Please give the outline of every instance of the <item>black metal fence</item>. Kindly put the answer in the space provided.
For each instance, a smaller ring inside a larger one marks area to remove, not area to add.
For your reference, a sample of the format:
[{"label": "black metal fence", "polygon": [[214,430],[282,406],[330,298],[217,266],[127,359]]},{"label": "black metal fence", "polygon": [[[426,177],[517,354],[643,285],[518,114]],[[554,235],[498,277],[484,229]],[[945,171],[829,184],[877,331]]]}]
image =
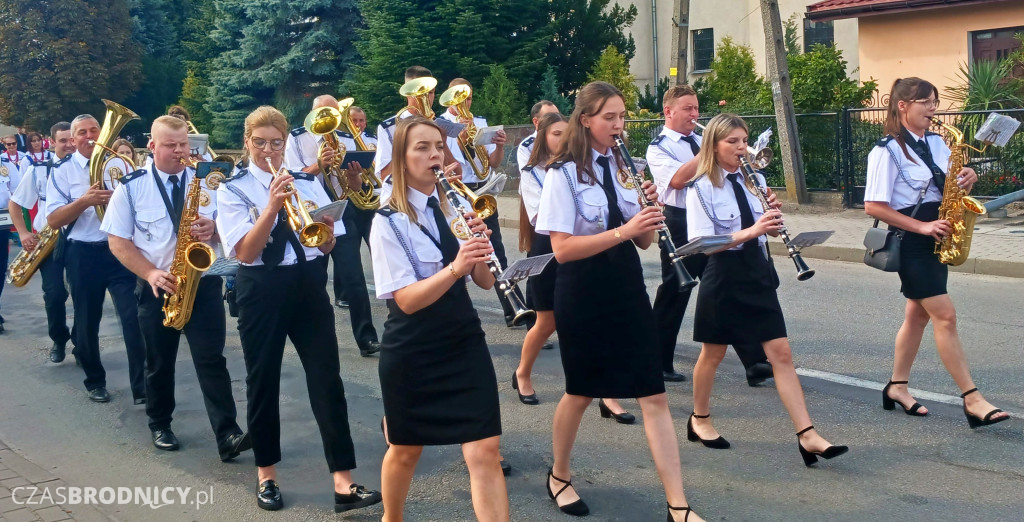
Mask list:
[{"label": "black metal fence", "polygon": [[[864,186],[866,181],[866,159],[869,152],[883,135],[886,108],[869,108],[865,109],[846,109],[836,112],[799,114],[796,118],[807,187],[812,191],[842,192],[846,207],[863,207]],[[980,177],[972,194],[984,197],[996,197],[1024,188],[1024,129],[1013,136],[1007,146],[1000,148],[990,147],[982,153],[971,152],[967,165],[975,169]],[[645,155],[647,144],[662,130],[663,120],[628,120],[626,124],[631,154],[641,156]],[[972,138],[991,111],[937,112],[935,116],[945,123],[963,131],[967,143],[977,145]],[[750,128],[751,141],[768,127],[773,129],[772,147],[777,159],[780,153],[776,120],[775,115],[750,115],[743,116]],[[786,186],[780,161],[775,161],[765,169],[769,186],[780,187]],[[997,111],[1002,114],[1024,121],[1024,109]],[[700,120],[705,125],[709,116]]]}]

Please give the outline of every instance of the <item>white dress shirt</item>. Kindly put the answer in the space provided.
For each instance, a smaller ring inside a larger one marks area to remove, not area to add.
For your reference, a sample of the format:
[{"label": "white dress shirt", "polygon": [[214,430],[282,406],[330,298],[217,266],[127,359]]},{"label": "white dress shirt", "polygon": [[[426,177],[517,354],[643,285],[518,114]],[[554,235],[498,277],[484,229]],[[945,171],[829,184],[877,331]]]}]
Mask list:
[{"label": "white dress shirt", "polygon": [[[689,161],[694,157],[690,144],[683,140],[684,135],[665,126],[659,135],[664,137],[649,145],[646,153],[646,157],[650,171],[658,192],[659,202],[679,208],[686,208],[686,199],[685,188],[681,189],[671,188],[670,183],[672,178],[680,166]],[[702,145],[702,137],[692,132],[688,135],[695,139],[698,145]]]},{"label": "white dress shirt", "polygon": [[548,171],[544,167],[536,166],[531,169],[521,171],[519,190],[527,215],[531,225],[536,226],[538,212],[540,207],[543,188]]},{"label": "white dress shirt", "polygon": [[[921,203],[942,201],[942,187],[937,187],[933,181],[932,172],[908,144],[906,148],[911,160],[904,154],[897,140],[891,139],[883,146],[875,146],[869,154],[867,161],[867,174],[864,201],[887,203],[892,208],[898,210],[916,205],[922,189],[929,186]],[[940,135],[927,132],[924,138],[929,147],[936,165],[944,171],[949,168],[950,151]]]},{"label": "white dress shirt", "polygon": [[[559,168],[549,169],[545,179],[535,228],[538,233],[562,232],[574,235],[593,235],[607,230],[607,222],[609,213],[608,200],[600,183],[603,177],[603,170],[595,161],[602,154],[591,150],[591,168],[598,181],[592,185],[578,181],[576,164],[570,161]],[[619,207],[625,222],[642,210],[637,198],[637,190],[624,188],[617,180],[615,158],[609,152],[608,156]]]},{"label": "white dress shirt", "polygon": [[36,215],[32,223],[33,230],[38,233],[46,226],[46,196],[47,174],[53,170],[52,164],[46,163],[34,163],[26,170],[19,184],[9,199],[24,208],[29,210],[38,202],[39,204]]},{"label": "white dress shirt", "polygon": [[[408,187],[407,194],[410,204],[416,213],[416,221],[402,212],[396,212],[388,217],[376,213],[371,228],[369,242],[372,260],[376,294],[379,299],[391,299],[395,291],[431,276],[444,269],[442,252],[434,241],[440,238],[432,210],[427,204],[429,197],[437,197],[444,211],[445,198],[435,190],[430,196]],[[457,214],[449,204],[445,215],[449,223],[457,219]],[[469,202],[459,196],[464,209],[470,209]],[[426,229],[426,234],[416,223]],[[465,241],[457,238],[460,245]],[[467,282],[472,278],[467,274]]]},{"label": "white dress shirt", "polygon": [[[288,137],[283,164],[288,170],[297,171],[317,164],[319,149],[324,140],[323,136],[319,136],[303,128],[292,130]],[[357,150],[355,142],[351,135],[336,130],[335,134],[339,143],[345,147],[346,153]],[[344,192],[337,178],[332,176],[329,181],[335,194],[341,196]],[[322,172],[315,175],[320,182],[324,184],[324,175]],[[345,171],[346,164],[340,167]]]},{"label": "white dress shirt", "polygon": [[[471,160],[464,156],[457,137],[446,137],[447,144],[455,160],[459,162],[462,166],[462,181],[465,183],[478,183],[481,181],[476,175],[473,165],[474,162],[477,168],[482,170],[482,164],[480,158],[476,158]],[[459,123],[459,117],[447,110],[439,116],[451,122]],[[474,116],[473,121],[478,130],[488,126],[485,118],[478,116]],[[485,149],[489,155],[495,150],[497,146],[494,143],[485,145]],[[472,147],[471,142],[468,146]]]},{"label": "white dress shirt", "polygon": [[[221,184],[218,190],[216,223],[226,254],[230,257],[237,257],[235,246],[254,226],[256,221],[269,202],[269,188],[274,175],[261,169],[254,162],[250,162],[248,168],[237,172],[233,177]],[[330,199],[320,182],[315,179],[296,179],[293,183],[300,197],[304,200],[314,202],[318,207],[330,204]],[[280,265],[289,265],[297,263],[297,257],[289,241],[285,247],[284,256]],[[303,246],[306,261],[311,260],[323,254],[318,248]],[[339,236],[345,233],[343,221],[339,220],[334,223],[334,235]],[[261,252],[252,263],[241,263],[247,266],[258,266],[263,265]],[[279,218],[274,219],[275,227]]]},{"label": "white dress shirt", "polygon": [[[89,169],[88,165],[89,159],[76,151],[59,164],[54,170],[50,177],[46,192],[46,215],[50,214],[62,207],[75,201],[86,193],[91,186]],[[97,216],[95,206],[90,206],[79,215],[69,236],[70,240],[86,242],[107,242],[107,234],[100,230],[100,221]]]},{"label": "white dress shirt", "polygon": [[[153,173],[158,177],[169,202],[173,203],[173,185],[168,178],[173,175],[151,168],[139,171],[117,187],[109,203],[101,225],[101,230],[111,235],[131,240],[147,260],[160,270],[169,270],[177,243],[177,236],[174,231],[172,219],[166,207]],[[215,220],[217,212],[216,191],[209,190],[205,185],[205,181],[200,181],[199,216]],[[195,176],[195,170],[186,168],[180,172],[172,174],[178,176],[186,206],[189,186]],[[219,255],[218,244],[207,241]]]},{"label": "white dress shirt", "polygon": [[[7,161],[7,154],[4,152],[2,166],[7,168],[6,175],[0,169],[0,208],[7,209],[11,197],[19,186],[23,177],[22,170],[24,155],[18,158],[19,165]],[[17,219],[17,217],[11,217]]]},{"label": "white dress shirt", "polygon": [[[687,191],[687,235],[691,240],[701,236],[732,234],[743,229],[740,212],[735,193],[730,181],[725,176],[729,173],[723,173],[723,187],[715,187],[708,176],[699,176]],[[754,223],[765,213],[758,197],[747,188],[741,172],[739,180],[743,187],[746,198],[745,204],[751,209]],[[767,243],[767,235],[761,235],[758,239],[759,246]],[[757,176],[761,186],[766,186],[764,177],[759,172]],[[740,244],[729,250],[739,250],[744,245]]]},{"label": "white dress shirt", "polygon": [[525,168],[529,161],[537,135],[537,131],[535,131],[522,140],[517,147],[517,162],[518,168],[521,172]]},{"label": "white dress shirt", "polygon": [[377,137],[371,136],[364,130],[361,135],[364,144],[368,147],[373,146],[375,149],[377,145]]},{"label": "white dress shirt", "polygon": [[[17,184],[21,179],[27,167],[31,165],[28,157],[25,153],[19,152],[12,156],[5,152],[0,152],[0,183],[9,182],[13,179],[9,192],[13,192],[17,188]],[[8,174],[5,177],[2,173],[5,168]]]}]

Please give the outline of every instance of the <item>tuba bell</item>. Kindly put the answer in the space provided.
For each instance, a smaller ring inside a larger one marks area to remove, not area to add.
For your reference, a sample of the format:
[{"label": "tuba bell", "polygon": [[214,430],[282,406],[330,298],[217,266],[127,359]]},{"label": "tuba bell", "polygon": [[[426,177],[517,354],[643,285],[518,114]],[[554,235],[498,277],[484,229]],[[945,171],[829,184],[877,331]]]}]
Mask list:
[{"label": "tuba bell", "polygon": [[[104,171],[108,161],[107,154],[116,154],[110,147],[126,124],[131,121],[141,119],[138,115],[129,109],[119,104],[109,100],[103,99],[106,109],[104,120],[98,138],[93,143],[100,146],[93,148],[89,164],[91,185],[104,185]],[[98,204],[95,207],[97,216],[101,221],[104,215],[106,204]],[[134,171],[134,164],[127,162]]]},{"label": "tuba bell", "polygon": [[429,119],[433,119],[435,115],[431,107],[427,95],[436,88],[437,80],[431,77],[422,77],[410,80],[401,86],[398,93],[405,98],[415,98],[414,104],[407,105],[396,114],[399,115],[406,110],[423,116]]},{"label": "tuba bell", "polygon": [[442,106],[455,108],[459,118],[467,120],[465,132],[466,137],[458,136],[457,141],[464,157],[471,165],[478,180],[482,181],[486,179],[490,170],[488,152],[484,145],[474,145],[478,130],[473,121],[473,115],[467,106],[467,102],[472,95],[472,90],[468,85],[460,84],[451,87],[442,94],[439,102]]}]

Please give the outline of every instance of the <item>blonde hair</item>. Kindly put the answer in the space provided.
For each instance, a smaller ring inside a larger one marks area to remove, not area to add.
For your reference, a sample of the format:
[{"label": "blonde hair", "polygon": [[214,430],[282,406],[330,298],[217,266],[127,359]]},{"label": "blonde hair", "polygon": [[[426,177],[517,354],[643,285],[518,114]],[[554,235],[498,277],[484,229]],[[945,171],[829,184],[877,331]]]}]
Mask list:
[{"label": "blonde hair", "polygon": [[[393,155],[391,161],[391,179],[393,187],[392,194],[389,201],[389,206],[394,210],[406,214],[414,221],[418,221],[417,213],[408,200],[408,182],[406,178],[406,157],[408,146],[408,136],[412,128],[421,125],[429,126],[436,130],[439,136],[443,140],[445,135],[438,125],[425,117],[417,115],[398,120],[393,140]],[[450,208],[439,182],[435,184],[438,191],[442,211],[448,212]]]},{"label": "blonde hair", "polygon": [[[263,127],[273,127],[281,133],[283,139],[288,137],[288,124],[287,119],[283,113],[274,107],[268,105],[264,105],[257,108],[246,117],[244,121],[244,127],[243,138],[246,142],[250,139],[255,129]],[[247,164],[250,157],[248,146],[245,145],[241,161]]]},{"label": "blonde hair", "polygon": [[[698,176],[707,176],[714,186],[719,188],[724,186],[724,175],[722,167],[718,163],[715,148],[716,144],[725,139],[736,129],[742,129],[749,134],[749,128],[743,119],[736,114],[722,113],[712,118],[706,127],[702,139],[702,145],[698,157]],[[744,180],[750,190],[754,189],[744,175]]]}]

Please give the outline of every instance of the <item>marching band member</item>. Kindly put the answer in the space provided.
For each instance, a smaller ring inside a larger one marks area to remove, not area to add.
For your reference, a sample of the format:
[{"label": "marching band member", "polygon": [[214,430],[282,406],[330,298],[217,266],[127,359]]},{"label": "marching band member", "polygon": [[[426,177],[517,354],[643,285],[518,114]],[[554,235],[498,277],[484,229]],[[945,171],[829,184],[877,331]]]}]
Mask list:
[{"label": "marching band member", "polygon": [[[53,153],[48,150],[44,147],[44,139],[40,132],[29,132],[28,139],[29,143],[28,150],[25,154],[28,165],[45,163],[53,158]],[[26,171],[23,169],[23,173]]]},{"label": "marching band member", "polygon": [[359,130],[364,143],[369,147],[376,149],[377,141],[376,137],[367,132],[366,133],[367,121],[367,117],[365,111],[360,107],[354,105],[350,107],[349,112],[351,121],[355,127]]},{"label": "marching band member", "polygon": [[216,192],[201,187],[196,203],[189,203],[186,198],[196,173],[179,161],[189,155],[188,132],[185,122],[170,116],[160,116],[152,124],[149,146],[154,160],[149,168],[138,170],[125,177],[115,190],[100,229],[108,234],[110,249],[121,263],[139,277],[138,315],[146,350],[146,409],[154,447],[172,452],[180,446],[170,426],[175,406],[174,389],[175,364],[181,333],[186,336],[211,425],[215,434],[221,460],[227,462],[251,447],[251,441],[236,424],[236,410],[231,389],[231,379],[223,353],[226,334],[221,277],[200,274],[190,319],[181,330],[164,325],[163,295],[180,292],[176,276],[170,272],[178,247],[178,228],[186,206],[195,205],[198,213],[190,228],[191,238],[212,245],[218,244],[214,220],[216,213]]},{"label": "marching band member", "polygon": [[[402,120],[395,126],[392,177],[394,190],[388,207],[379,210],[370,234],[377,298],[387,299],[389,314],[385,327],[379,368],[383,400],[391,444],[382,464],[382,491],[384,495],[386,521],[402,520],[404,505],[416,465],[425,445],[461,444],[470,477],[474,509],[478,520],[509,520],[508,498],[504,477],[498,462],[501,426],[495,374],[482,327],[467,290],[468,280],[487,290],[496,282],[486,263],[494,252],[486,237],[473,237],[459,241],[451,229],[460,220],[441,190],[434,172],[444,160],[444,136],[438,126],[425,118],[416,116]],[[471,214],[465,217],[472,233],[488,232],[483,221]],[[456,165],[450,164],[445,170],[449,174]]]},{"label": "marching band member", "polygon": [[[375,211],[359,209],[350,201],[342,217],[346,233],[340,237],[330,256],[333,260],[335,306],[349,308],[352,331],[361,356],[367,357],[379,351],[380,345],[372,320],[369,296],[361,263],[360,242],[364,232],[368,234],[370,222]],[[326,176],[319,165],[330,165],[338,153],[333,148],[325,147],[323,157],[318,158],[319,150],[324,138],[310,132],[304,127],[298,127],[289,133],[284,159],[285,166],[290,170],[298,170],[317,177],[321,183],[331,183],[333,192],[339,196],[345,193],[336,178]],[[355,162],[351,162],[347,171],[349,185],[354,190],[360,190],[362,186],[361,174],[362,168]],[[348,132],[338,129],[335,133],[337,140],[349,151],[357,151],[354,139]],[[339,108],[338,101],[331,95],[321,95],[314,99],[313,108],[328,107]]]},{"label": "marching band member", "polygon": [[[172,116],[185,121],[187,125],[191,127],[191,130],[197,130],[191,123],[191,116],[188,110],[184,107],[180,105],[174,105],[168,108],[167,115]],[[192,155],[191,159],[196,162],[201,161],[211,161],[214,159],[211,150],[208,148],[202,155]]]},{"label": "marching band member", "polygon": [[106,387],[106,374],[100,357],[99,328],[105,294],[109,291],[119,318],[128,359],[132,393],[135,405],[145,404],[145,351],[137,314],[137,301],[135,297],[136,277],[115,258],[109,248],[106,234],[101,231],[95,205],[108,203],[113,192],[100,183],[90,184],[89,161],[100,133],[100,125],[92,115],[82,114],[71,122],[71,131],[76,151],[56,165],[47,185],[46,198],[47,223],[53,228],[66,227],[64,233],[68,239],[64,257],[73,302],[76,332],[74,354],[86,374],[85,385],[91,401],[107,402],[111,399]]},{"label": "marching band member", "polygon": [[[547,474],[546,491],[564,514],[585,515],[590,511],[571,484],[570,455],[583,414],[594,397],[637,397],[644,414],[644,425],[652,455],[668,501],[670,520],[702,520],[689,509],[683,487],[678,447],[661,373],[654,320],[636,247],[647,249],[664,218],[657,206],[640,206],[635,190],[617,182],[613,172],[623,165],[614,151],[614,137],[622,133],[626,111],[621,91],[606,82],[593,82],[584,86],[577,96],[575,109],[570,117],[562,152],[548,168],[536,224],[537,233],[550,235],[553,251],[559,263],[555,287],[554,310],[567,389],[555,412],[553,424],[554,465]],[[656,186],[646,181],[642,188],[649,201],[657,201]]]},{"label": "marching band member", "polygon": [[[54,158],[58,163],[75,151],[71,135],[71,125],[67,122],[60,122],[52,126],[51,133],[55,141],[55,155],[42,162],[33,162],[31,170],[26,173],[10,200],[9,207],[12,216],[21,215],[23,209],[30,209],[38,205],[32,224],[33,231],[29,231],[23,220],[15,219],[14,223],[22,242],[22,247],[30,252],[36,248],[38,244],[36,233],[46,227],[46,188],[48,180],[54,169]],[[69,296],[65,281],[65,259],[57,253],[66,247],[66,239],[62,233],[57,241],[65,244],[51,252],[40,264],[38,270],[42,279],[43,302],[47,320],[48,335],[53,342],[49,356],[51,362],[59,363],[66,358],[66,345],[69,340],[74,341],[73,329],[69,330],[66,321],[66,302]]]},{"label": "marching band member", "polygon": [[[528,252],[528,258],[553,253],[549,236],[534,232],[548,162],[560,152],[567,123],[566,117],[557,111],[545,113],[539,119],[531,154],[523,168],[519,188],[521,196],[519,240],[520,250]],[[523,342],[519,365],[512,378],[512,384],[522,404],[537,405],[539,401],[532,385],[532,368],[544,344],[555,331],[554,308],[554,293],[557,262],[551,261],[542,273],[530,278],[527,283],[527,303],[537,314],[535,323],[527,332]]]},{"label": "marching band member", "polygon": [[[333,236],[318,247],[303,246],[289,223],[285,204],[327,205],[329,197],[315,177],[299,172],[281,172],[288,128],[285,116],[272,106],[261,106],[246,117],[244,131],[245,156],[249,165],[220,186],[218,194],[217,224],[227,255],[237,257],[241,263],[235,285],[239,331],[247,372],[248,422],[258,474],[257,505],[264,510],[277,510],[283,506],[275,465],[281,460],[279,400],[282,360],[286,338],[291,339],[305,370],[310,403],[321,434],[328,467],[333,476],[336,513],[380,503],[380,493],[354,483],[351,472],[356,466],[353,444],[349,429],[347,405],[341,376],[333,309],[326,291],[327,274],[324,265],[316,259],[332,249],[336,241]],[[344,234],[344,226],[324,216],[323,222],[332,227],[334,236]]]},{"label": "marching band member", "polygon": [[[778,392],[796,428],[800,453],[807,467],[816,462],[818,456],[829,459],[847,452],[847,446],[833,446],[815,431],[806,408],[803,391],[794,367],[784,319],[776,291],[779,279],[766,249],[766,234],[776,235],[782,224],[781,212],[774,208],[765,212],[752,187],[740,171],[740,156],[747,154],[748,127],[740,117],[722,113],[710,121],[703,136],[704,142],[698,157],[698,178],[691,182],[686,191],[688,237],[731,234],[732,242],[721,250],[710,255],[702,279],[697,299],[694,323],[694,341],[704,343],[693,373],[694,409],[687,424],[688,440],[702,442],[704,446],[720,449],[728,448],[729,444],[711,425],[709,404],[715,373],[729,344],[761,342],[771,363]],[[766,185],[762,176],[760,186]]]},{"label": "marching band member", "polygon": [[[971,428],[1006,421],[1010,416],[988,402],[977,389],[971,377],[957,327],[956,310],[947,290],[948,265],[941,263],[934,251],[935,242],[952,233],[950,221],[938,219],[945,181],[951,153],[941,136],[927,131],[938,104],[938,91],[934,85],[919,78],[897,79],[892,87],[885,126],[886,137],[879,141],[868,156],[865,213],[888,224],[890,230],[903,230],[899,275],[906,300],[904,321],[896,336],[892,377],[882,392],[883,407],[891,411],[898,402],[907,415],[924,416],[928,409],[916,402],[906,386],[927,324],[932,323],[938,353],[950,375],[962,392],[963,410]],[[960,187],[969,192],[978,178],[973,169],[964,167],[956,175]]]},{"label": "marching band member", "polygon": [[558,113],[559,109],[554,103],[548,100],[542,100],[534,104],[531,110],[531,118],[535,131],[522,140],[517,147],[517,164],[520,171],[524,170],[526,166],[530,163],[530,159],[536,138],[540,120],[544,115],[553,112]]},{"label": "marching band member", "polygon": [[[697,157],[701,144],[701,136],[695,133],[699,107],[696,93],[690,85],[680,85],[669,88],[662,99],[666,126],[647,148],[646,156],[652,177],[658,188],[659,200],[664,203],[665,222],[675,245],[684,245],[688,242],[686,214],[685,185],[697,174]],[[681,291],[668,254],[661,251],[662,282],[657,291],[653,305],[661,347],[663,376],[666,381],[675,382],[685,381],[685,376],[674,371],[673,361],[678,334],[691,293],[692,287]],[[741,344],[734,347],[746,370],[748,384],[754,386],[772,376],[771,368],[759,343]],[[684,258],[683,264],[693,277],[700,277],[707,263],[707,255],[700,254]]]},{"label": "marching band member", "polygon": [[[18,143],[13,135],[9,135],[2,138],[6,151],[0,158],[0,208],[8,207],[11,195],[15,192],[22,178],[22,170],[26,167],[28,158],[18,151]],[[3,266],[6,267],[9,259],[9,250],[11,231],[9,227],[3,227],[0,231],[0,248],[3,252]],[[12,221],[20,221],[24,219],[21,214],[10,214]],[[0,315],[0,333],[4,333],[4,319]],[[0,297],[6,282],[0,281]]]}]

